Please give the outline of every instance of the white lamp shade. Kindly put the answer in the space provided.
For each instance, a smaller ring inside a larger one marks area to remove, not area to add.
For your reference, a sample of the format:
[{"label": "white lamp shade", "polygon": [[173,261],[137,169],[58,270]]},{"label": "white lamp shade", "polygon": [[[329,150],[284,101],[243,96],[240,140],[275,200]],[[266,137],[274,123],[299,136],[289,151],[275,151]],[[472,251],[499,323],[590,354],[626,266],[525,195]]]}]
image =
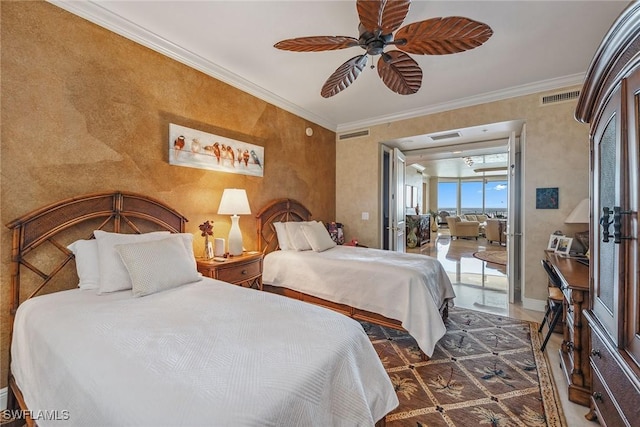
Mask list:
[{"label": "white lamp shade", "polygon": [[236,215],[251,214],[250,208],[246,192],[244,189],[225,189],[222,196],[218,211],[218,214]]},{"label": "white lamp shade", "polygon": [[565,220],[565,223],[585,224],[589,223],[590,204],[590,200],[587,198],[581,201],[573,210]]},{"label": "white lamp shade", "polygon": [[239,225],[239,215],[251,214],[250,207],[245,189],[225,189],[218,210],[218,214],[224,214],[231,215],[232,224],[230,230],[228,238],[228,249],[230,255],[242,255],[243,249],[242,234]]}]

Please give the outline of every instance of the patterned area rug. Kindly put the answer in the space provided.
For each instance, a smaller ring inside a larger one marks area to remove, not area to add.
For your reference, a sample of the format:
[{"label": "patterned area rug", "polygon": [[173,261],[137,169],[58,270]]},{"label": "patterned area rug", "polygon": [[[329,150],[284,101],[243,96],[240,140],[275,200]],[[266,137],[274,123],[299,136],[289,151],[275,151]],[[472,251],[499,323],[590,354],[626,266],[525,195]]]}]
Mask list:
[{"label": "patterned area rug", "polygon": [[541,344],[537,324],[453,307],[447,321],[447,332],[437,345],[433,357],[425,362],[420,360],[420,352],[413,338],[406,333],[366,323],[362,323],[397,390],[400,405],[385,418],[387,427],[410,426],[416,427],[463,426],[537,426],[560,427],[566,425],[546,356],[538,350]]},{"label": "patterned area rug", "polygon": [[473,254],[474,257],[479,259],[485,261],[496,264],[505,265],[507,264],[507,251],[478,251]]}]

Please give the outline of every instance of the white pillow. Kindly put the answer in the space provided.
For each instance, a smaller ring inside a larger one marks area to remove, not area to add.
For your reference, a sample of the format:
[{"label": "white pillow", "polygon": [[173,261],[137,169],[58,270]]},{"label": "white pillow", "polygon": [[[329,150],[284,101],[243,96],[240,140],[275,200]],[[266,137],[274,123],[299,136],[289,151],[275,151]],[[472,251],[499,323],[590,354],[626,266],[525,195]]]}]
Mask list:
[{"label": "white pillow", "polygon": [[315,221],[303,224],[302,229],[313,251],[317,252],[321,252],[336,246],[336,245],[323,223]]},{"label": "white pillow", "polygon": [[307,222],[286,222],[285,225],[291,248],[298,251],[312,250],[311,246],[306,237],[303,231],[302,226]]},{"label": "white pillow", "polygon": [[162,239],[168,237],[170,233],[167,231],[156,232],[141,234],[123,234],[107,232],[100,230],[95,230],[94,235],[98,244],[99,266],[100,275],[99,294],[106,293],[122,290],[131,289],[132,285],[128,272],[115,248],[115,245],[131,243],[137,243]]},{"label": "white pillow", "polygon": [[193,250],[187,251],[181,236],[172,235],[161,240],[115,245],[115,249],[119,254],[129,274],[132,284],[133,295],[139,297],[170,289],[200,280],[200,276],[193,262]]},{"label": "white pillow", "polygon": [[288,250],[293,249],[290,244],[288,235],[286,230],[285,223],[279,222],[274,222],[273,224],[275,229],[278,241],[278,245],[280,248],[280,250]]},{"label": "white pillow", "polygon": [[78,287],[85,290],[98,289],[100,281],[99,261],[97,241],[94,239],[90,240],[77,240],[66,247],[74,253],[77,273],[79,280]]}]

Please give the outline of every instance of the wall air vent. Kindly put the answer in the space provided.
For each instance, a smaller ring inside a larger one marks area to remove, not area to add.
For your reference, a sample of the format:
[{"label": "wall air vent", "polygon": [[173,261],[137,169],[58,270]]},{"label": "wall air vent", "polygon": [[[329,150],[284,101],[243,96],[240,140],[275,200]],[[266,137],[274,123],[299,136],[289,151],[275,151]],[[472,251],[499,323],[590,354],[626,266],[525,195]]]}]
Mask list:
[{"label": "wall air vent", "polygon": [[571,91],[558,93],[557,93],[540,97],[540,105],[542,106],[570,101],[578,98],[580,94],[580,90]]},{"label": "wall air vent", "polygon": [[430,136],[430,138],[434,141],[439,141],[447,139],[458,138],[462,135],[457,131],[455,132],[445,134],[435,135]]},{"label": "wall air vent", "polygon": [[343,140],[357,138],[362,137],[369,136],[369,129],[364,129],[366,130],[361,130],[348,133],[340,134],[338,138],[340,139],[338,140]]}]

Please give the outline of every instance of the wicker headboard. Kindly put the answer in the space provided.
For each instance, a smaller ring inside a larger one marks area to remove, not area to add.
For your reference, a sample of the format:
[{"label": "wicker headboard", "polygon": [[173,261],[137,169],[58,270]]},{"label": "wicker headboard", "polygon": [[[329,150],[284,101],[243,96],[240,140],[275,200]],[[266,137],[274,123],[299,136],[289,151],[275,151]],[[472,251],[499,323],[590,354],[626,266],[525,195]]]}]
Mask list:
[{"label": "wicker headboard", "polygon": [[292,199],[285,198],[275,200],[269,203],[256,214],[257,221],[258,243],[258,250],[265,254],[279,249],[276,233],[273,224],[275,222],[309,221],[311,217],[311,212],[303,205],[299,202]]},{"label": "wicker headboard", "polygon": [[167,230],[171,232],[184,232],[187,219],[176,211],[161,202],[142,195],[120,192],[91,194],[67,199],[39,209],[9,223],[7,227],[12,230],[11,273],[12,300],[11,315],[14,315],[21,301],[21,270],[26,272],[25,268],[34,273],[36,283],[31,285],[28,299],[38,294],[57,276],[61,276],[65,266],[75,257],[66,247],[72,238],[93,238],[92,233],[95,229],[130,234],[161,230]]}]

